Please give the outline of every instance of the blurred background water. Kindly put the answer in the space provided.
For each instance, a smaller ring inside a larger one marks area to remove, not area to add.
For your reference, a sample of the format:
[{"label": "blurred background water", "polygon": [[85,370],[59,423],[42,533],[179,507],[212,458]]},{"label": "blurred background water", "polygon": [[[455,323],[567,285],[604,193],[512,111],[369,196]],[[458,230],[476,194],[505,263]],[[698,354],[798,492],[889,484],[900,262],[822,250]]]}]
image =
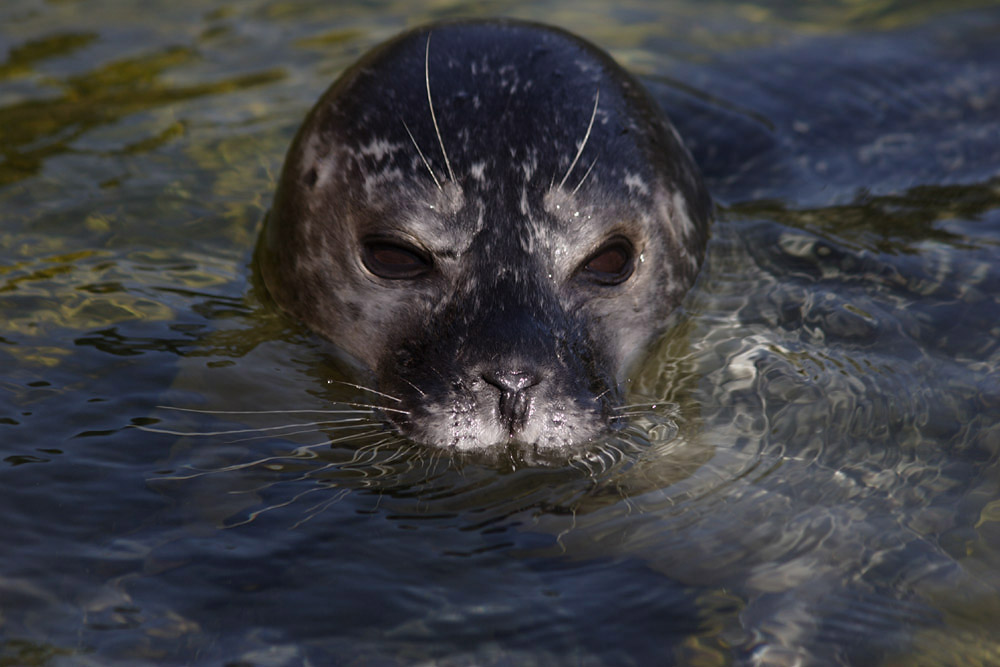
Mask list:
[{"label": "blurred background water", "polygon": [[[1000,664],[1000,369],[1000,8],[976,2],[488,2],[154,1],[12,0],[0,11],[0,665],[621,664]],[[284,153],[307,109],[340,71],[368,48],[402,29],[433,18],[506,15],[555,23],[593,40],[642,77],[688,141],[720,207],[705,268],[676,325],[633,379],[634,392],[668,404],[660,435],[637,454],[605,468],[501,468],[340,442],[295,410],[323,410],[339,397],[328,382],[338,371],[326,345],[273,313],[253,291],[250,259]],[[184,412],[156,406],[278,413],[256,415]],[[149,432],[136,425],[183,433],[246,432],[195,436]]]}]

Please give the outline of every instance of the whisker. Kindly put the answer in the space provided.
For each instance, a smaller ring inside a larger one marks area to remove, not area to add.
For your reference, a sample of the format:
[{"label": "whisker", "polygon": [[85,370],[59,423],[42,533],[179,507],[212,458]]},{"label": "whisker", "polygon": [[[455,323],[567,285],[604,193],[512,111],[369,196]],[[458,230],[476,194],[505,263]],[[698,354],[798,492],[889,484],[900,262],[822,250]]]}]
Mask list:
[{"label": "whisker", "polygon": [[596,116],[599,100],[600,89],[598,88],[595,97],[594,105],[589,123],[583,140],[578,150],[567,171],[559,185],[560,189],[564,187],[565,183],[575,167],[589,139]]},{"label": "whisker", "polygon": [[425,392],[422,391],[417,385],[410,381],[405,378],[399,378],[401,379],[408,384],[422,396],[426,396]]},{"label": "whisker", "polygon": [[[372,422],[365,420],[359,420],[361,423],[351,424],[338,423],[332,426],[327,427],[323,427],[323,430],[340,430],[354,428],[373,427]],[[231,444],[266,439],[274,437],[270,435],[257,436],[249,437],[226,441],[226,444]],[[285,437],[312,433],[316,433],[319,429],[308,429],[306,430],[294,431],[282,433],[281,436]]]},{"label": "whisker", "polygon": [[629,417],[646,416],[650,414],[650,410],[646,409],[647,410],[632,410],[616,414],[615,417]]},{"label": "whisker", "polygon": [[350,489],[339,489],[331,498],[306,509],[307,516],[301,519],[291,526],[289,530],[293,530],[320,514],[332,505],[340,501],[350,493]]},{"label": "whisker", "polygon": [[290,455],[277,455],[242,463],[234,464],[212,469],[202,469],[192,468],[195,472],[188,475],[174,475],[162,477],[161,479],[174,480],[188,480],[212,474],[237,471],[270,463],[297,459],[316,458],[316,454],[311,449],[325,446],[328,442],[322,442],[311,445],[307,445],[295,448]]},{"label": "whisker", "polygon": [[441,133],[439,129],[432,100],[429,76],[429,50],[431,34],[429,31],[427,38],[425,53],[425,81],[428,103],[433,124],[451,182],[456,182],[449,159],[446,152]]},{"label": "whisker", "polygon": [[623,410],[636,408],[643,409],[651,409],[660,406],[667,405],[667,401],[662,401],[660,402],[636,403],[617,406],[612,406],[612,409],[617,410]]},{"label": "whisker", "polygon": [[352,383],[340,380],[329,380],[332,382],[352,387],[381,396],[397,402],[401,402],[401,399],[365,386]]},{"label": "whisker", "polygon": [[[409,410],[392,408],[370,404],[360,403],[344,402],[339,404],[354,407],[367,408],[371,410],[378,410],[397,413],[407,415],[411,414]],[[361,414],[372,414],[370,413],[358,413]]]},{"label": "whisker", "polygon": [[[272,410],[210,410],[160,405],[156,405],[157,409],[213,415],[249,415],[272,414],[366,414],[362,411],[348,410],[314,409]],[[344,403],[344,405],[358,406],[372,408],[377,408],[378,406],[359,404],[354,404]]]},{"label": "whisker", "polygon": [[587,178],[596,164],[598,157],[595,157],[592,161],[590,165],[584,175],[573,190],[572,189],[572,194],[576,194]]},{"label": "whisker", "polygon": [[443,190],[443,189],[430,164],[417,143],[415,138],[404,120],[400,119],[416,150],[419,156],[439,190]]},{"label": "whisker", "polygon": [[160,429],[139,424],[132,427],[148,432],[187,437],[202,437],[226,435],[233,435],[243,433],[256,433],[308,426],[314,426],[328,424],[336,425],[338,422],[330,420],[265,427],[236,429],[216,431],[180,431],[169,429]]},{"label": "whisker", "polygon": [[375,427],[370,433],[361,433],[347,434],[340,437],[329,439],[321,443],[323,445],[331,445],[353,439],[357,440],[375,435],[381,435],[383,432],[380,427]]},{"label": "whisker", "polygon": [[617,388],[615,387],[610,387],[595,396],[595,400],[599,400]]}]

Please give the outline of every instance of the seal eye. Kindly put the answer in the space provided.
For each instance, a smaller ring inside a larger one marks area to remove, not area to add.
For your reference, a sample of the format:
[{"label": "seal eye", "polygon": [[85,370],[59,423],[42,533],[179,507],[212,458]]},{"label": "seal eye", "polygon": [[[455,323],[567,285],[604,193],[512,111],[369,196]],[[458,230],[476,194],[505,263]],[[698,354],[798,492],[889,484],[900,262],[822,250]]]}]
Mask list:
[{"label": "seal eye", "polygon": [[387,279],[411,279],[421,276],[430,270],[431,262],[428,256],[418,249],[395,242],[380,240],[370,240],[364,242],[362,260],[366,268],[375,275]]},{"label": "seal eye", "polygon": [[582,273],[597,283],[608,285],[615,285],[625,281],[631,276],[634,268],[632,245],[624,238],[615,238],[608,242],[594,253],[582,266]]}]

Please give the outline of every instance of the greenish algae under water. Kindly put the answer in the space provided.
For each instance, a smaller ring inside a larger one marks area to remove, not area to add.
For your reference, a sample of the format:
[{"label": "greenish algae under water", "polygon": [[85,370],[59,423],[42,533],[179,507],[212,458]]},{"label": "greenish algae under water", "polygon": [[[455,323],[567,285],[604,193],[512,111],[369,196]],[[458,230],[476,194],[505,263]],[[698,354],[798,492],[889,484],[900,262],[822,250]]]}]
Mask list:
[{"label": "greenish algae under water", "polygon": [[[1000,661],[1000,497],[997,457],[1000,446],[1000,124],[1000,57],[994,52],[1000,12],[974,3],[514,3],[339,6],[329,2],[22,2],[0,7],[0,360],[4,369],[1,396],[0,665],[217,664],[664,664],[788,663],[988,664]],[[285,149],[306,110],[337,73],[367,48],[407,26],[429,19],[468,15],[513,15],[560,24],[597,42],[646,79],[688,139],[722,208],[705,270],[677,324],[633,381],[636,394],[665,400],[639,454],[598,467],[500,469],[348,440],[313,426],[257,431],[309,420],[298,414],[210,415],[157,409],[161,405],[222,410],[320,410],[345,397],[326,381],[339,373],[325,345],[274,314],[252,290],[249,259]],[[138,430],[137,424],[176,431],[253,431],[184,438]]]}]

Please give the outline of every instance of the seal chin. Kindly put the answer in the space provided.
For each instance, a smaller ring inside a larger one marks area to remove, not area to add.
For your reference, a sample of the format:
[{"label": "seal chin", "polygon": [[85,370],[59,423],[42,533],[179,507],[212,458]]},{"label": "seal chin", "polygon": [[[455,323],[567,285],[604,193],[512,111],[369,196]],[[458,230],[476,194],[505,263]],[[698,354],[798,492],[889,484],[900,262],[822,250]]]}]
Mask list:
[{"label": "seal chin", "polygon": [[520,450],[537,457],[572,451],[619,426],[626,366],[662,332],[665,320],[695,281],[707,240],[712,205],[697,170],[666,117],[639,82],[595,46],[558,29],[514,21],[468,21],[435,24],[407,32],[371,51],[337,80],[311,110],[289,151],[257,254],[259,274],[275,302],[371,372],[388,421],[405,437],[426,445],[464,452]]}]

